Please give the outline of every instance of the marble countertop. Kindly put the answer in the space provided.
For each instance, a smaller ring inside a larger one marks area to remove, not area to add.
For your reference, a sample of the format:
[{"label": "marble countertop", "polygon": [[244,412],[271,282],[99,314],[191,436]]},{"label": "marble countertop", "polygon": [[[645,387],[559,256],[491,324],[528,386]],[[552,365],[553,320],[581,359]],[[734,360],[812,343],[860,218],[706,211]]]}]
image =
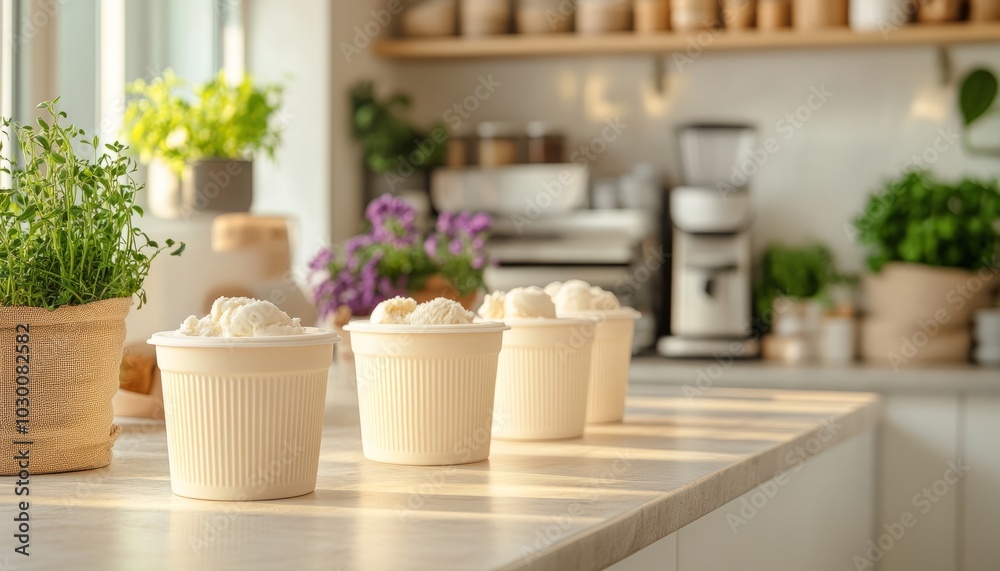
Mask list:
[{"label": "marble countertop", "polygon": [[942,363],[912,364],[897,371],[888,365],[858,363],[847,365],[804,364],[793,365],[757,360],[733,360],[724,357],[716,360],[690,360],[668,359],[657,356],[642,356],[634,359],[631,371],[631,381],[638,383],[648,383],[695,387],[762,388],[785,390],[864,391],[893,392],[969,392],[1000,391],[1000,369],[979,366],[966,363]]},{"label": "marble countertop", "polygon": [[[685,396],[678,387],[642,385],[632,387],[625,423],[591,426],[583,439],[542,443],[494,442],[490,461],[457,467],[410,467],[378,464],[362,459],[355,392],[347,376],[331,379],[317,491],[303,497],[265,502],[209,502],[176,497],[170,492],[165,434],[161,421],[124,421],[112,466],[95,471],[31,477],[31,561],[13,553],[11,518],[0,521],[0,569],[295,569],[299,570],[494,569],[598,569],[622,559],[703,516],[806,458],[873,427],[881,415],[881,400],[873,394],[721,389]],[[0,479],[0,498],[4,515],[14,513],[14,478]]]}]

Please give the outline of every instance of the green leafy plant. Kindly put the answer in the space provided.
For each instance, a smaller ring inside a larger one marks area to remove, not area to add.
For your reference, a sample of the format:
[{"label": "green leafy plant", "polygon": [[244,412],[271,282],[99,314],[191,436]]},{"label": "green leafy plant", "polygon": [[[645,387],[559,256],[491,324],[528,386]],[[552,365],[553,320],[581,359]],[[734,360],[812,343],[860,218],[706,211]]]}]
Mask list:
[{"label": "green leafy plant", "polygon": [[350,91],[352,127],[353,137],[363,144],[365,165],[375,173],[406,173],[408,166],[414,170],[424,171],[441,164],[444,158],[447,133],[442,123],[436,123],[425,131],[417,127],[403,116],[411,107],[412,101],[409,95],[402,93],[395,93],[384,99],[378,99],[372,82],[361,82]]},{"label": "green leafy plant", "polygon": [[130,99],[125,112],[126,135],[138,152],[142,161],[147,163],[155,158],[165,161],[175,172],[181,172],[187,162],[203,159],[216,158],[238,160],[250,158],[255,153],[264,152],[272,159],[281,139],[281,127],[275,124],[275,117],[281,105],[282,89],[274,84],[256,88],[250,77],[246,75],[240,83],[230,83],[223,72],[207,83],[189,88],[169,70],[149,83],[140,79],[128,86]]},{"label": "green leafy plant", "polygon": [[987,115],[998,113],[993,110],[1000,86],[997,77],[991,70],[984,68],[978,68],[971,71],[962,81],[959,93],[959,106],[965,128],[963,139],[963,144],[968,151],[978,154],[993,155],[1000,155],[1000,149],[994,148],[984,148],[973,143],[969,137],[970,127],[979,122]]},{"label": "green leafy plant", "polygon": [[[141,306],[146,300],[143,284],[154,258],[165,249],[173,249],[171,255],[180,255],[185,246],[168,239],[162,247],[133,225],[134,215],[142,216],[142,211],[134,202],[141,187],[131,178],[137,166],[125,153],[127,147],[117,142],[102,146],[97,138],[89,139],[81,128],[59,124],[67,115],[56,107],[57,100],[39,104],[49,118],[37,118],[37,127],[18,124],[10,119],[3,119],[4,130],[15,153],[13,157],[0,159],[0,171],[10,176],[11,186],[0,190],[0,305],[40,307],[49,309],[137,295]],[[84,149],[86,156],[77,153],[77,148]]]},{"label": "green leafy plant", "polygon": [[761,316],[768,314],[773,306],[774,300],[779,297],[786,297],[794,299],[813,299],[822,296],[829,285],[851,280],[849,276],[836,273],[833,256],[826,247],[818,244],[802,247],[791,247],[778,244],[771,244],[766,248],[757,272],[757,277],[754,284],[754,303],[756,315]]},{"label": "green leafy plant", "polygon": [[990,182],[965,179],[953,186],[934,180],[927,172],[911,172],[886,184],[882,191],[871,195],[866,206],[854,223],[861,241],[872,249],[867,262],[872,271],[877,272],[888,262],[902,262],[974,270],[991,264],[997,250],[998,240],[997,222],[1000,217],[1000,193],[995,180]]}]

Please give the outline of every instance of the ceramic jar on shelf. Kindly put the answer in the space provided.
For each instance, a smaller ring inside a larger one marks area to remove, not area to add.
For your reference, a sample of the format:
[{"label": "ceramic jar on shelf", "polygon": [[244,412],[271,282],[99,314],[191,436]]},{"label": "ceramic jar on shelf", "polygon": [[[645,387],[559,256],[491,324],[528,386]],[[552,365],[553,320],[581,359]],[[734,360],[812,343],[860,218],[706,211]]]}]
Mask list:
[{"label": "ceramic jar on shelf", "polygon": [[723,0],[722,5],[723,22],[727,30],[738,30],[751,28],[754,24],[757,6],[756,5],[756,0]]},{"label": "ceramic jar on shelf", "polygon": [[634,28],[636,33],[644,34],[661,32],[670,28],[670,4],[669,0],[635,0],[633,8],[634,12]]},{"label": "ceramic jar on shelf", "polygon": [[845,27],[848,22],[848,7],[847,0],[793,0],[792,15],[793,27],[798,30],[811,30],[832,27]]},{"label": "ceramic jar on shelf", "polygon": [[402,28],[404,36],[413,37],[451,36],[456,34],[457,12],[457,0],[414,0],[402,14]]},{"label": "ceramic jar on shelf", "polygon": [[630,23],[630,10],[631,6],[627,0],[578,0],[576,8],[576,30],[578,34],[587,35],[594,35],[627,31]]},{"label": "ceramic jar on shelf", "polygon": [[521,34],[537,34],[564,33],[570,31],[573,18],[574,3],[557,0],[517,0],[515,17],[517,32]]},{"label": "ceramic jar on shelf", "polygon": [[970,4],[969,17],[970,21],[976,22],[993,21],[1000,20],[1000,0],[970,0]]},{"label": "ceramic jar on shelf", "polygon": [[758,0],[757,5],[757,28],[765,31],[786,28],[790,25],[791,19],[791,0]]},{"label": "ceramic jar on shelf", "polygon": [[718,15],[719,5],[717,0],[671,0],[671,24],[675,30],[687,31],[712,28],[718,21]]},{"label": "ceramic jar on shelf", "polygon": [[921,22],[927,22],[936,23],[953,21],[958,20],[961,10],[962,4],[961,0],[924,0],[918,3],[917,19]]},{"label": "ceramic jar on shelf", "polygon": [[460,10],[461,35],[475,37],[504,34],[508,32],[511,18],[511,9],[510,0],[462,0]]}]

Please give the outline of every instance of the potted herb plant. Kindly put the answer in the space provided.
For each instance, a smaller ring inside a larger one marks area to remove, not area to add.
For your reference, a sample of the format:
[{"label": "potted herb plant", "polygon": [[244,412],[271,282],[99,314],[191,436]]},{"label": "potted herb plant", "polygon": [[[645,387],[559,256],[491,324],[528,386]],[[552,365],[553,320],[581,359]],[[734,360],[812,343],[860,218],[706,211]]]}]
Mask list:
[{"label": "potted herb plant", "polygon": [[[365,216],[368,230],[349,239],[341,249],[324,248],[310,262],[311,282],[315,284],[314,297],[321,319],[332,317],[338,332],[351,317],[368,315],[380,301],[397,296],[409,296],[421,302],[442,296],[459,302],[469,309],[476,303],[479,292],[485,290],[484,273],[490,261],[484,247],[491,222],[490,216],[480,213],[441,213],[434,229],[425,236],[416,230],[416,211],[401,199],[387,194],[376,199],[367,206]],[[346,336],[342,347],[349,347]]]},{"label": "potted herb plant", "polygon": [[260,152],[273,158],[281,139],[281,129],[276,120],[282,97],[282,89],[275,85],[256,87],[248,75],[238,83],[231,82],[222,71],[213,80],[189,90],[187,85],[168,70],[163,76],[148,83],[140,79],[129,86],[130,101],[125,112],[126,133],[132,146],[138,150],[141,161],[149,164],[148,184],[150,210],[160,218],[176,218],[200,211],[223,212],[246,212],[251,208],[253,193],[253,157]]},{"label": "potted herb plant", "polygon": [[963,361],[968,358],[970,343],[969,324],[974,310],[989,303],[991,292],[1000,280],[993,279],[997,273],[998,221],[1000,217],[1000,192],[995,181],[988,182],[966,179],[954,184],[942,183],[924,172],[911,172],[886,184],[882,191],[872,195],[854,225],[861,242],[869,247],[868,265],[871,273],[863,278],[863,288],[868,307],[868,316],[862,327],[863,355],[866,359],[897,364],[924,361]]},{"label": "potted herb plant", "polygon": [[119,428],[113,424],[111,400],[118,388],[126,317],[135,296],[144,304],[143,282],[155,257],[167,248],[178,256],[184,248],[169,240],[161,247],[133,224],[143,211],[134,202],[141,187],[134,182],[135,165],[119,142],[101,146],[97,138],[88,139],[83,130],[60,122],[68,117],[55,106],[58,100],[38,106],[45,112],[34,127],[3,119],[3,126],[15,156],[0,159],[1,171],[10,177],[10,186],[0,190],[0,315],[0,364],[5,372],[16,374],[0,399],[5,411],[0,417],[0,433],[4,447],[0,467],[4,475],[17,475],[23,467],[17,454],[30,456],[30,474],[91,469],[109,465]]},{"label": "potted herb plant", "polygon": [[404,93],[396,93],[384,98],[378,98],[372,82],[360,82],[350,92],[352,134],[362,144],[366,177],[367,197],[376,197],[386,192],[397,194],[404,190],[427,190],[427,173],[433,168],[442,164],[444,159],[448,136],[444,124],[438,123],[426,129],[418,127],[405,117],[412,104],[410,96]]},{"label": "potted herb plant", "polygon": [[788,361],[799,361],[821,356],[821,341],[828,319],[825,314],[829,312],[852,321],[853,317],[850,294],[844,295],[840,292],[851,283],[852,277],[836,272],[832,253],[824,246],[817,244],[799,247],[771,244],[766,249],[758,268],[754,286],[755,322],[759,334],[773,332],[763,340],[765,357]]},{"label": "potted herb plant", "polygon": [[[779,321],[787,314],[799,315],[807,312],[806,306],[810,304],[819,305],[821,296],[825,294],[827,285],[831,283],[834,275],[832,255],[826,247],[821,245],[813,245],[801,247],[793,247],[776,244],[771,244],[766,248],[758,268],[753,290],[755,311],[758,317],[755,321],[760,324],[761,333],[766,333],[774,324],[770,321]],[[773,319],[764,321],[763,316],[770,315],[773,310],[774,314]]]}]

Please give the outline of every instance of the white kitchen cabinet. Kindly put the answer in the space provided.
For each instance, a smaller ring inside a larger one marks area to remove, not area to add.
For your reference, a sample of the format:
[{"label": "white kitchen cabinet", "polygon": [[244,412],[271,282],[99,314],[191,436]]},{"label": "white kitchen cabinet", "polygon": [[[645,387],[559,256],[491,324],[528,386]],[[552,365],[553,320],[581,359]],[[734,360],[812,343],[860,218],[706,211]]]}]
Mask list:
[{"label": "white kitchen cabinet", "polygon": [[[909,513],[914,519],[914,525],[905,529],[900,539],[883,539],[883,546],[889,546],[881,557],[875,551],[872,558],[880,559],[879,571],[917,571],[922,570],[949,571],[957,568],[956,525],[960,493],[955,485],[938,495],[933,491],[934,483],[943,478],[948,466],[957,456],[957,434],[959,414],[959,395],[953,393],[924,394],[893,394],[888,396],[879,440],[878,468],[879,480],[877,494],[878,500],[876,537],[870,538],[877,542],[881,533],[889,533],[885,525],[892,527]],[[915,498],[928,488],[935,499]]]},{"label": "white kitchen cabinet", "polygon": [[806,462],[800,470],[792,470],[759,486],[749,493],[678,531],[678,571],[707,571],[720,570],[763,571],[786,570],[837,571],[853,568],[852,559],[856,546],[872,535],[875,499],[875,434],[870,432],[837,445]]},{"label": "white kitchen cabinet", "polygon": [[607,568],[607,571],[678,571],[677,562],[677,549],[678,533],[675,532],[621,561]]},{"label": "white kitchen cabinet", "polygon": [[1000,396],[973,393],[966,397],[962,456],[968,459],[970,470],[964,479],[962,526],[964,538],[961,546],[962,566],[963,571],[995,571],[1000,568]]},{"label": "white kitchen cabinet", "polygon": [[674,533],[608,568],[612,571],[715,571],[719,570],[762,571],[786,570],[835,571],[855,568],[852,559],[858,545],[864,543],[873,533],[875,497],[875,448],[878,434],[872,430],[834,446],[783,474],[766,482]]}]

